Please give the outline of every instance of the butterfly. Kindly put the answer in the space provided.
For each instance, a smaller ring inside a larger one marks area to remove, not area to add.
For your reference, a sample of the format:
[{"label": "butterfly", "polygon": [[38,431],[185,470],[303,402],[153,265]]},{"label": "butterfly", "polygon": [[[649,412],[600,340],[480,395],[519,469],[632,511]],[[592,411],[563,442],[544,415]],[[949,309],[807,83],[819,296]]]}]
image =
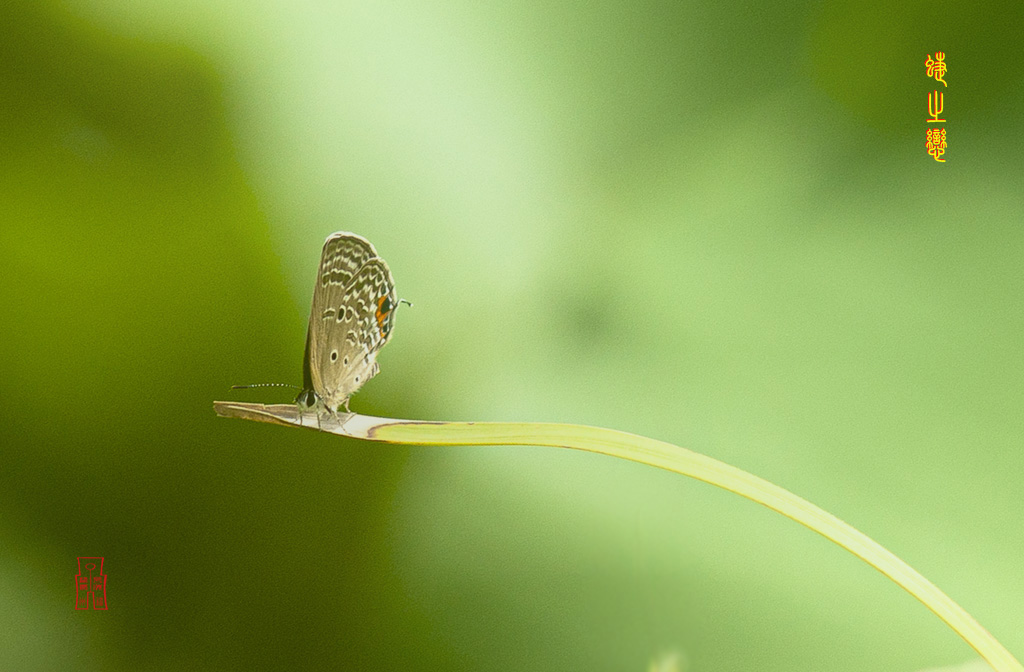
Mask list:
[{"label": "butterfly", "polygon": [[303,408],[315,407],[320,403],[333,413],[343,406],[349,413],[349,398],[380,371],[376,356],[388,341],[394,328],[396,308],[400,302],[396,296],[394,280],[386,263],[367,239],[353,233],[337,232],[328,237],[323,247],[314,290],[306,340],[303,373],[303,388],[295,401]]}]

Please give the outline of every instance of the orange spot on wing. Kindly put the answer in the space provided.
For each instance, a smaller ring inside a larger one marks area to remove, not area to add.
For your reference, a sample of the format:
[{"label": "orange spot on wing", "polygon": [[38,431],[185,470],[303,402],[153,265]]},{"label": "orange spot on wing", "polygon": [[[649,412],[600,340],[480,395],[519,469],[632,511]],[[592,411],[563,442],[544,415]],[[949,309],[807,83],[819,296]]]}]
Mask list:
[{"label": "orange spot on wing", "polygon": [[378,306],[375,315],[380,333],[382,339],[387,337],[387,335],[384,329],[385,321],[392,310],[382,311],[383,302],[388,298],[386,294],[380,297],[377,302]]}]

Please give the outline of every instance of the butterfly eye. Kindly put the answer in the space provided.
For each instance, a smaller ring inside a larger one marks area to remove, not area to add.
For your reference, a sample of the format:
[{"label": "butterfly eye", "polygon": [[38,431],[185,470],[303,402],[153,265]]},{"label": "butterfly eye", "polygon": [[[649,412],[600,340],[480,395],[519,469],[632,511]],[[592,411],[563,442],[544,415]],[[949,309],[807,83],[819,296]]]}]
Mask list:
[{"label": "butterfly eye", "polygon": [[337,350],[333,350],[330,355],[331,361],[332,363],[337,361],[338,357],[338,352]]}]

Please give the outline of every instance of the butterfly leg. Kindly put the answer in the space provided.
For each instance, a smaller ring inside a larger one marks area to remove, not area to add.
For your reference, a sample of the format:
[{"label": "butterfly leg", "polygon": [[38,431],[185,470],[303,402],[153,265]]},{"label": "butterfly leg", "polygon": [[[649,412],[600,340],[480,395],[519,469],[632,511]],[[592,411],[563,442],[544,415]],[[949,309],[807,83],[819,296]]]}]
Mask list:
[{"label": "butterfly leg", "polygon": [[317,425],[318,431],[323,431],[322,426],[322,416],[325,414],[330,414],[330,409],[326,407],[322,400],[318,400],[315,409],[317,421]]}]

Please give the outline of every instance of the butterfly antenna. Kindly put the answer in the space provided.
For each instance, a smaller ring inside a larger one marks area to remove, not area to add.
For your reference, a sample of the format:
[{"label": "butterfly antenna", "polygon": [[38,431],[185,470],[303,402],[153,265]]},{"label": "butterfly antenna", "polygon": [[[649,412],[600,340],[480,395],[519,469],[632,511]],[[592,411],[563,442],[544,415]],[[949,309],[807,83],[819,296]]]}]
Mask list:
[{"label": "butterfly antenna", "polygon": [[257,383],[259,384],[237,385],[232,385],[231,389],[246,389],[260,387],[288,387],[301,390],[302,388],[296,385],[281,383]]}]

